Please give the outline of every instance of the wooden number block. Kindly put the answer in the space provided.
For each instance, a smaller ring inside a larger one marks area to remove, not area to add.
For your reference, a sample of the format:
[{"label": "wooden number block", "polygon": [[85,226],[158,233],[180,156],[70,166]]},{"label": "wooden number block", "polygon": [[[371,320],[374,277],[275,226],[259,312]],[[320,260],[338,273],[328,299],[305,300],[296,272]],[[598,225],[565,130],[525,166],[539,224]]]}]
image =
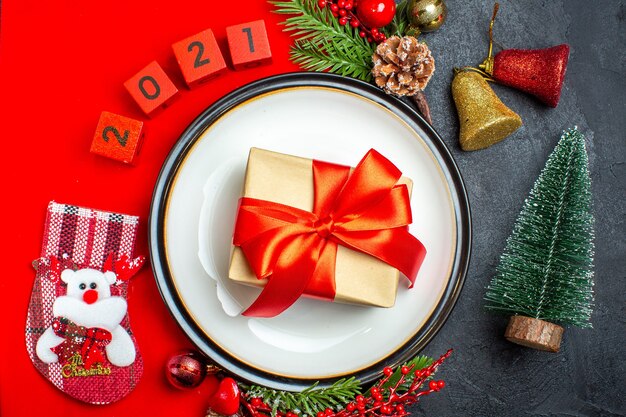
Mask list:
[{"label": "wooden number block", "polygon": [[225,61],[222,55],[215,37],[211,29],[208,29],[204,31],[180,41],[172,45],[173,50],[180,68],[188,87],[192,88],[217,76],[224,72],[227,68]]},{"label": "wooden number block", "polygon": [[263,20],[259,20],[253,22],[227,27],[227,36],[231,57],[235,70],[250,68],[271,63],[271,54],[269,42],[266,31],[265,25]]},{"label": "wooden number block", "polygon": [[103,111],[101,114],[91,146],[90,152],[126,163],[131,164],[135,159],[139,151],[143,134],[143,122],[109,112]]},{"label": "wooden number block", "polygon": [[129,80],[124,83],[125,87],[146,115],[150,116],[156,115],[156,110],[160,110],[166,107],[176,95],[178,91],[174,84],[156,61],[153,61]]}]

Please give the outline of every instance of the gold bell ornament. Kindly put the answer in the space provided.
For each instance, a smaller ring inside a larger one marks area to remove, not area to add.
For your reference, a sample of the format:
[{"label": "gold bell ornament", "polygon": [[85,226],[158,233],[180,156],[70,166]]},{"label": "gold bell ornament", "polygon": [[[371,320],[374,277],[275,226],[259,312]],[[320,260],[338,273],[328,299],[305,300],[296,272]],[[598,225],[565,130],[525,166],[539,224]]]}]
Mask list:
[{"label": "gold bell ornament", "polygon": [[503,104],[488,84],[483,74],[473,68],[468,68],[457,69],[452,84],[452,94],[458,112],[460,127],[459,140],[462,150],[469,151],[483,149],[499,142],[517,130],[523,124],[520,116]]}]

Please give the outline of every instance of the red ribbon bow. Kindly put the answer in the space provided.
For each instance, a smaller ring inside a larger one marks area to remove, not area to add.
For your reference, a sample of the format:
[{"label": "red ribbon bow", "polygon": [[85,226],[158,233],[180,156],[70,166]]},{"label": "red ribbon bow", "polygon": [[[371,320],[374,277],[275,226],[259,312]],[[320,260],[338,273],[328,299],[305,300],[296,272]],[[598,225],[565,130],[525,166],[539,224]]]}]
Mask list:
[{"label": "red ribbon bow", "polygon": [[51,349],[58,355],[61,362],[65,362],[77,353],[79,353],[83,361],[83,365],[85,369],[90,369],[94,363],[104,362],[104,348],[111,342],[112,336],[110,332],[104,329],[98,328],[87,328],[79,325],[64,317],[55,317],[52,323],[52,329],[57,336],[66,338],[61,344]]},{"label": "red ribbon bow", "polygon": [[410,280],[412,286],[427,251],[420,241],[408,232],[408,224],[412,223],[409,194],[406,185],[396,185],[402,173],[387,159],[373,149],[366,154],[351,174],[348,167],[313,160],[314,188],[314,207],[312,212],[273,202],[249,198],[241,198],[234,236],[234,245],[240,246],[258,279],[270,278],[259,297],[243,314],[256,317],[273,317],[289,307],[304,293],[312,297],[333,300],[335,295],[335,263],[338,244],[373,256],[396,268]]}]

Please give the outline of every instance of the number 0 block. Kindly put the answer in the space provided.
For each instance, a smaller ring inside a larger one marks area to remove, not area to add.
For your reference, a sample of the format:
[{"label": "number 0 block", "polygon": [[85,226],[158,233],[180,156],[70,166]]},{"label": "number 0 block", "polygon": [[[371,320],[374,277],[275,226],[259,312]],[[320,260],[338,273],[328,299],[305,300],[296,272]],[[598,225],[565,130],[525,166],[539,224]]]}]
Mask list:
[{"label": "number 0 block", "polygon": [[156,110],[160,110],[166,108],[179,91],[157,62],[153,61],[129,80],[124,83],[125,87],[146,115],[150,117],[156,114]]},{"label": "number 0 block", "polygon": [[225,61],[222,55],[215,37],[211,29],[208,29],[204,31],[180,41],[172,45],[173,50],[180,68],[188,87],[192,88],[217,76],[224,72],[227,68]]},{"label": "number 0 block", "polygon": [[228,43],[233,64],[235,70],[239,70],[258,66],[271,63],[271,52],[264,22],[263,20],[259,20],[243,24],[232,26],[226,28]]},{"label": "number 0 block", "polygon": [[103,111],[101,114],[91,146],[90,152],[129,164],[133,163],[139,151],[143,134],[143,122],[109,112]]}]

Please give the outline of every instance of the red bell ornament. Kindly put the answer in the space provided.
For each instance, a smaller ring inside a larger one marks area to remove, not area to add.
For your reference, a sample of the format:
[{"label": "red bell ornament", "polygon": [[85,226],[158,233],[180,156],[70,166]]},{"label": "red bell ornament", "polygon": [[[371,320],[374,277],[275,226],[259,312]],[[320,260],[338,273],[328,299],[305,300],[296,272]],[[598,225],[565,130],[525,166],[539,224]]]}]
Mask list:
[{"label": "red bell ornament", "polygon": [[488,56],[479,67],[498,83],[520,90],[535,96],[549,106],[556,107],[559,101],[568,61],[570,47],[566,44],[543,49],[512,49],[504,50],[492,57],[493,43],[492,29],[499,6],[496,2],[490,24],[489,33],[490,42]]}]

